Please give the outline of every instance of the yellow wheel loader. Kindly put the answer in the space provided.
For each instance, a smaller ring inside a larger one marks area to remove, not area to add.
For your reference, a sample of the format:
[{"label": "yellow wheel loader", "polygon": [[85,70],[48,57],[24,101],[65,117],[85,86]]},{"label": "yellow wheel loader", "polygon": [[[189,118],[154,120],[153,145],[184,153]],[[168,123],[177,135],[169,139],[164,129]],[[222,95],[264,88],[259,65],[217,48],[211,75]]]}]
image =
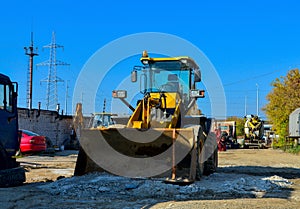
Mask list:
[{"label": "yellow wheel loader", "polygon": [[119,99],[133,111],[126,125],[119,125],[107,127],[92,127],[81,130],[80,142],[81,146],[78,156],[74,175],[81,175],[96,171],[105,171],[113,174],[131,177],[165,177],[167,183],[182,184],[189,184],[199,179],[203,174],[208,175],[215,171],[217,167],[217,144],[212,120],[203,116],[197,108],[196,99],[204,97],[204,90],[195,89],[196,83],[201,81],[200,69],[193,59],[189,57],[175,57],[153,58],[149,57],[147,51],[144,51],[141,60],[143,66],[134,67],[131,74],[131,82],[139,82],[140,90],[143,96],[134,108],[127,100],[127,90],[113,90],[113,98]]}]

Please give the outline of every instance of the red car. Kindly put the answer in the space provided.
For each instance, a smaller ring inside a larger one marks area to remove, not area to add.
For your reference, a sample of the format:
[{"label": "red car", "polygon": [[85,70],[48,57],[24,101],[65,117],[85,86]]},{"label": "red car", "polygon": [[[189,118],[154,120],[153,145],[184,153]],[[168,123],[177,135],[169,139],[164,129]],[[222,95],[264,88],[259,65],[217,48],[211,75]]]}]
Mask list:
[{"label": "red car", "polygon": [[19,130],[22,132],[20,145],[20,149],[22,153],[29,152],[38,152],[45,151],[46,149],[46,138],[35,133],[27,130]]}]

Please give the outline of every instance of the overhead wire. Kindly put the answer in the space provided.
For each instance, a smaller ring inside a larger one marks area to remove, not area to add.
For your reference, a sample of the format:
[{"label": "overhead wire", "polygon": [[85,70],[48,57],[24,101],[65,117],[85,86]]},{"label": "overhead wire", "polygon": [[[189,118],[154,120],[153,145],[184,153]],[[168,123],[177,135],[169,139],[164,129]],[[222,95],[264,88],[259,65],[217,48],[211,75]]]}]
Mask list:
[{"label": "overhead wire", "polygon": [[246,81],[252,80],[263,77],[273,74],[277,72],[281,71],[281,69],[279,70],[274,70],[274,71],[259,75],[251,77],[248,77],[245,79],[240,80],[225,84],[222,86],[228,86],[236,84],[245,82]]}]

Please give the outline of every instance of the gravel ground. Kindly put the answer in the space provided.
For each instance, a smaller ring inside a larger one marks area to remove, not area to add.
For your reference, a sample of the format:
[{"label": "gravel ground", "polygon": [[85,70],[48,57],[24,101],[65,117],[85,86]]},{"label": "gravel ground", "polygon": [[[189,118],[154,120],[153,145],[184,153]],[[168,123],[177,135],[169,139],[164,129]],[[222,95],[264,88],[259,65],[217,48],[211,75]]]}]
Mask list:
[{"label": "gravel ground", "polygon": [[209,176],[204,177],[196,183],[186,186],[165,184],[162,179],[129,178],[114,176],[104,173],[95,173],[79,177],[72,177],[77,152],[63,152],[54,157],[42,156],[33,156],[20,159],[21,164],[27,169],[27,182],[24,186],[13,188],[0,188],[0,208],[125,208],[299,208],[300,202],[300,165],[299,156],[285,153],[277,150],[266,149],[264,150],[230,150],[219,153],[219,163],[220,167],[217,172]]}]

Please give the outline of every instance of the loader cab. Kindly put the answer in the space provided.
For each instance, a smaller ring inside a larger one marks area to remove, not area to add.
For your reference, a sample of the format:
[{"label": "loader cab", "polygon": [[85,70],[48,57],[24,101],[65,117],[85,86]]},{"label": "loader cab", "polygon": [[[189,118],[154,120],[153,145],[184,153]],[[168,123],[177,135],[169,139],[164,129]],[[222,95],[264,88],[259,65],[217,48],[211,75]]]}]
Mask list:
[{"label": "loader cab", "polygon": [[131,78],[133,82],[138,81],[138,73],[139,75],[140,91],[144,94],[150,93],[173,92],[180,94],[180,97],[189,100],[190,96],[190,90],[195,89],[196,83],[201,81],[201,74],[199,68],[192,58],[187,57],[157,58],[150,58],[145,50],[144,50],[141,60],[143,67],[134,67]]},{"label": "loader cab", "polygon": [[101,128],[108,127],[115,124],[115,123],[112,117],[115,116],[117,116],[117,114],[108,113],[102,112],[104,113],[94,113],[91,118],[89,127],[92,128]]}]

